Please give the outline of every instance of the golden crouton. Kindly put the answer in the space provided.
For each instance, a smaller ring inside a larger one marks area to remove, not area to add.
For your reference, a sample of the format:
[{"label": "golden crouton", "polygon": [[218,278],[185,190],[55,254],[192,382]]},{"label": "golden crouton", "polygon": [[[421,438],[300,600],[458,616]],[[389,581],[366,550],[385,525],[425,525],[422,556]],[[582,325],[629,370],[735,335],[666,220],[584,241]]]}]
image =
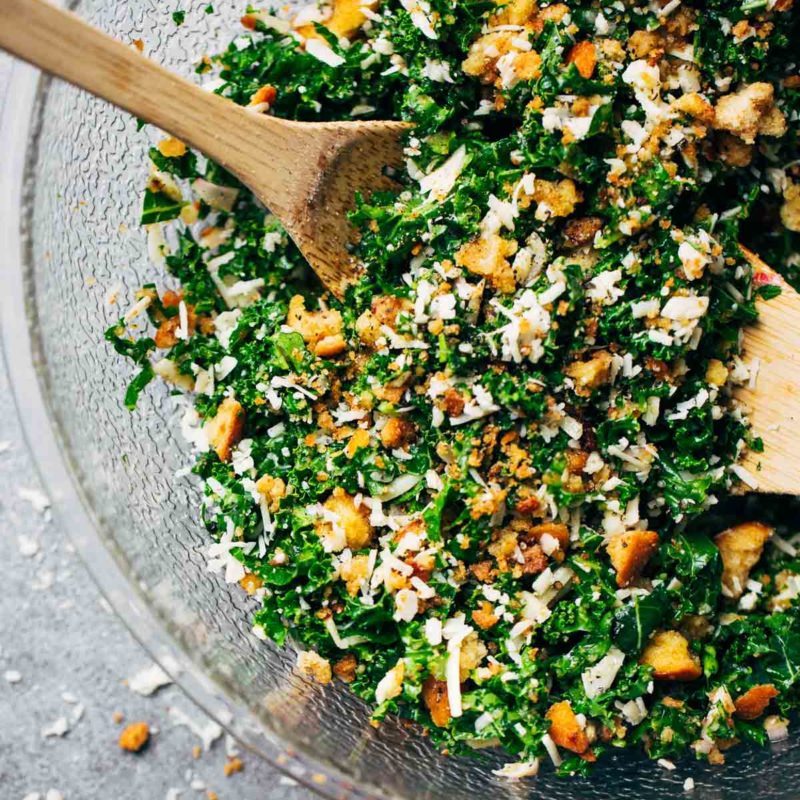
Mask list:
[{"label": "golden crouton", "polygon": [[651,637],[640,658],[640,663],[653,667],[653,677],[658,680],[672,680],[687,681],[699,678],[702,674],[702,670],[699,660],[690,652],[688,640],[680,633],[674,630],[663,630],[657,632]]},{"label": "golden crouton", "polygon": [[[373,10],[377,6],[377,2],[364,2],[364,0],[335,0],[331,16],[321,24],[338,37],[350,38],[359,31],[367,18],[361,9],[365,6]],[[307,24],[296,28],[297,32],[306,38],[319,37],[313,24]]]},{"label": "golden crouton", "polygon": [[536,11],[536,0],[512,0],[506,5],[504,5],[500,11],[492,16],[491,21],[491,26],[506,25],[512,25],[519,26],[523,25],[533,17]]},{"label": "golden crouton", "polygon": [[459,670],[461,682],[466,681],[472,672],[480,663],[487,654],[487,648],[479,638],[477,633],[473,631],[467,635],[462,644],[459,656]]},{"label": "golden crouton", "polygon": [[578,754],[586,753],[590,744],[587,734],[580,724],[568,701],[561,701],[551,706],[546,713],[546,719],[550,721],[549,733],[556,745]]},{"label": "golden crouton", "polygon": [[658,548],[659,538],[657,532],[645,530],[634,530],[612,536],[606,546],[611,562],[616,572],[616,582],[619,587],[626,587],[638,576],[645,565]]},{"label": "golden crouton", "polygon": [[245,421],[244,410],[240,403],[231,397],[227,397],[220,404],[214,417],[206,422],[204,427],[210,446],[214,449],[221,461],[226,461],[230,459],[232,449],[241,437]]},{"label": "golden crouton", "polygon": [[547,522],[535,525],[525,531],[526,536],[532,538],[538,542],[544,535],[548,535],[554,538],[558,541],[560,549],[566,550],[569,543],[569,530],[564,523]]},{"label": "golden crouton", "polygon": [[493,606],[489,602],[484,600],[480,603],[479,607],[471,612],[472,621],[482,629],[486,630],[491,628],[499,621],[499,617],[494,612]]},{"label": "golden crouton", "polygon": [[664,26],[671,45],[679,47],[688,43],[684,40],[699,27],[697,20],[697,12],[685,6],[677,9],[664,20]]},{"label": "golden crouton", "polygon": [[781,137],[787,132],[787,123],[786,118],[781,110],[777,106],[773,106],[760,118],[758,126],[758,134],[769,137]]},{"label": "golden crouton", "polygon": [[390,449],[402,447],[413,441],[416,437],[416,426],[409,420],[399,417],[391,417],[386,423],[380,433],[380,438],[383,445]]},{"label": "golden crouton", "polygon": [[449,723],[451,716],[447,691],[447,686],[445,682],[437,680],[431,675],[424,682],[422,686],[421,695],[424,703],[428,709],[433,723],[438,727],[444,727]]},{"label": "golden crouton", "polygon": [[601,350],[592,354],[591,358],[586,361],[576,361],[570,364],[564,369],[564,373],[574,381],[576,395],[588,398],[595,389],[608,382],[612,363],[612,355],[607,351]]},{"label": "golden crouton", "polygon": [[523,561],[522,565],[515,565],[512,571],[515,575],[521,569],[521,575],[534,575],[542,572],[548,567],[548,558],[539,544],[529,545],[522,544],[519,551],[522,553]]},{"label": "golden crouton", "polygon": [[[300,295],[294,295],[290,301],[287,316],[286,324],[301,335],[306,344],[314,351],[316,347],[326,341],[330,344],[338,334],[341,339],[342,321],[340,313],[334,309],[328,309],[316,311],[306,311],[304,298]],[[342,339],[342,350],[344,344]]]},{"label": "golden crouton", "polygon": [[317,682],[324,685],[330,683],[332,679],[332,669],[329,661],[313,651],[299,651],[297,659],[297,668],[300,674],[304,675],[313,679]]},{"label": "golden crouton", "polygon": [[267,84],[260,87],[250,96],[248,104],[249,107],[259,106],[265,103],[269,104],[273,103],[277,95],[277,88],[269,84]]},{"label": "golden crouton", "polygon": [[319,358],[332,358],[344,352],[347,346],[344,337],[340,334],[334,334],[321,338],[313,347],[313,351]]},{"label": "golden crouton", "polygon": [[345,455],[351,460],[359,450],[369,446],[370,440],[369,432],[365,429],[359,428],[354,431],[345,448]]},{"label": "golden crouton", "polygon": [[463,413],[466,401],[463,395],[457,390],[451,387],[446,390],[441,399],[440,403],[441,407],[448,416],[455,417],[459,416]]},{"label": "golden crouton", "polygon": [[358,663],[356,656],[352,653],[348,653],[333,665],[333,673],[345,683],[351,683],[355,680]]},{"label": "golden crouton", "polygon": [[583,78],[588,79],[592,77],[597,63],[597,54],[596,49],[593,43],[585,40],[577,43],[571,48],[567,56],[566,63],[569,64],[574,63],[579,73]]},{"label": "golden crouton", "polygon": [[664,37],[659,31],[649,31],[642,29],[634,32],[630,37],[628,41],[628,49],[634,59],[642,59],[657,60],[663,54],[664,44]]},{"label": "golden crouton", "polygon": [[371,310],[380,323],[393,328],[397,325],[398,316],[402,313],[410,313],[413,309],[413,305],[408,298],[392,295],[379,295],[372,300],[371,306]]},{"label": "golden crouton", "polygon": [[569,6],[564,3],[553,3],[542,9],[538,13],[538,19],[545,21],[552,21],[557,23],[561,22],[569,11]]},{"label": "golden crouton", "polygon": [[756,82],[745,86],[734,93],[726,95],[719,100],[716,106],[714,128],[729,131],[747,143],[753,144],[758,133],[770,136],[780,136],[786,131],[786,123],[783,114],[774,105],[774,88],[770,83]]},{"label": "golden crouton", "polygon": [[398,317],[403,311],[407,313],[413,311],[413,305],[407,298],[391,295],[379,295],[372,300],[371,308],[363,312],[356,321],[356,332],[363,343],[371,347],[375,345],[377,341],[383,334],[382,329],[383,325],[395,329]]},{"label": "golden crouton", "polygon": [[707,366],[705,377],[706,381],[710,384],[719,387],[724,386],[728,379],[729,373],[723,362],[717,359],[711,359]]},{"label": "golden crouton", "polygon": [[281,499],[286,496],[287,490],[286,484],[282,478],[275,478],[265,473],[256,483],[256,489],[267,501],[269,510],[274,513],[278,511]]},{"label": "golden crouton", "polygon": [[183,156],[187,151],[186,145],[178,139],[173,137],[168,137],[159,141],[157,148],[160,154],[166,157],[173,158],[177,158]]},{"label": "golden crouton", "polygon": [[[536,178],[534,185],[533,200],[538,204],[536,215],[538,219],[546,219],[552,217],[566,217],[573,213],[578,203],[584,199],[573,180],[568,178],[556,181],[549,181]],[[520,200],[520,206],[524,208],[526,204],[526,196]]]},{"label": "golden crouton", "polygon": [[600,50],[605,60],[620,63],[625,60],[625,51],[623,45],[618,40],[611,38],[604,38],[596,40]]},{"label": "golden crouton", "polygon": [[529,51],[520,53],[514,58],[513,67],[516,77],[521,81],[530,81],[538,78],[541,74],[541,67],[542,61],[541,56],[535,51],[531,50]]},{"label": "golden crouton", "polygon": [[339,569],[340,578],[345,582],[347,591],[350,596],[354,597],[360,590],[369,573],[369,557],[365,555],[356,555],[350,561],[342,563]]},{"label": "golden crouton", "polygon": [[[181,322],[180,313],[163,320],[156,331],[154,337],[155,346],[160,349],[165,349],[174,347],[180,341],[178,334],[181,327]],[[186,305],[187,327],[187,332],[190,337],[194,335],[197,321],[194,309],[191,305]],[[181,301],[179,296],[178,305]]]},{"label": "golden crouton", "polygon": [[360,340],[366,345],[370,347],[374,347],[377,341],[382,336],[381,323],[371,310],[365,310],[357,319],[355,325],[356,332]]},{"label": "golden crouton", "polygon": [[476,77],[480,77],[483,83],[493,83],[497,78],[496,64],[500,57],[512,50],[513,46],[512,41],[517,34],[511,31],[503,30],[489,33],[479,37],[471,45],[466,58],[462,63],[462,68],[465,74]]},{"label": "golden crouton", "polygon": [[732,134],[721,132],[717,137],[717,153],[720,160],[727,165],[734,167],[747,167],[752,161],[754,150],[754,145],[746,143]]},{"label": "golden crouton", "polygon": [[576,450],[569,449],[565,454],[567,462],[567,468],[570,473],[577,474],[583,471],[588,461],[589,454],[587,451],[578,449]]},{"label": "golden crouton", "polygon": [[720,553],[723,565],[722,584],[733,599],[740,597],[744,590],[750,571],[760,558],[765,544],[772,534],[773,528],[758,522],[746,522],[720,532],[714,539]]},{"label": "golden crouton", "polygon": [[483,83],[489,84],[494,83],[498,88],[502,88],[503,82],[498,73],[497,65],[500,58],[513,53],[513,72],[516,80],[531,80],[541,75],[541,58],[535,50],[520,51],[515,41],[519,35],[515,30],[495,30],[480,37],[472,43],[466,58],[462,63],[462,69],[466,74],[480,78]]},{"label": "golden crouton", "polygon": [[503,293],[512,293],[516,287],[514,272],[508,259],[517,249],[517,243],[512,240],[506,240],[495,233],[472,241],[462,246],[455,254],[455,263],[472,273],[486,278],[492,287],[497,291]]},{"label": "golden crouton", "polygon": [[778,696],[779,693],[773,684],[760,684],[752,687],[741,696],[735,700],[736,715],[742,719],[749,720],[755,719],[762,715],[773,698]]},{"label": "golden crouton", "polygon": [[791,231],[800,232],[800,183],[789,182],[784,191],[784,201],[780,210],[781,219],[784,225]]},{"label": "golden crouton", "polygon": [[377,2],[365,2],[361,0],[335,0],[333,14],[325,26],[338,37],[350,38],[359,30],[366,20],[363,8],[373,9],[377,6]]},{"label": "golden crouton", "polygon": [[498,571],[495,569],[491,560],[487,559],[477,563],[470,565],[469,569],[471,574],[481,583],[492,583]]},{"label": "golden crouton", "polygon": [[[324,502],[324,507],[338,517],[338,524],[343,529],[346,540],[346,546],[353,550],[359,550],[367,546],[372,540],[375,531],[369,521],[369,509],[363,505],[357,508],[353,497],[341,488],[336,488],[328,499]],[[326,539],[331,534],[333,525],[330,521],[323,520],[317,524],[317,534]]]},{"label": "golden crouton", "polygon": [[[492,540],[487,549],[489,553],[496,559],[500,572],[510,571],[516,563],[515,557],[518,545],[518,533],[510,528],[505,528],[492,533]],[[491,508],[480,507],[476,510],[473,506],[472,515],[476,519],[483,515],[490,516],[492,512]],[[481,512],[476,517],[476,511]]]},{"label": "golden crouton", "polygon": [[138,752],[149,742],[150,732],[148,724],[144,722],[130,723],[121,733],[118,742],[120,748],[130,752]]},{"label": "golden crouton", "polygon": [[707,125],[713,125],[715,118],[715,112],[713,107],[702,96],[695,92],[691,92],[682,95],[671,104],[671,108],[682,113],[686,113],[695,119]]},{"label": "golden crouton", "polygon": [[249,595],[254,595],[256,591],[263,586],[263,582],[261,578],[253,573],[247,573],[244,577],[240,579],[239,584],[246,592]]},{"label": "golden crouton", "polygon": [[404,372],[395,377],[383,384],[376,384],[371,387],[372,394],[379,400],[392,404],[398,404],[406,391],[409,380],[411,376],[409,372]]}]

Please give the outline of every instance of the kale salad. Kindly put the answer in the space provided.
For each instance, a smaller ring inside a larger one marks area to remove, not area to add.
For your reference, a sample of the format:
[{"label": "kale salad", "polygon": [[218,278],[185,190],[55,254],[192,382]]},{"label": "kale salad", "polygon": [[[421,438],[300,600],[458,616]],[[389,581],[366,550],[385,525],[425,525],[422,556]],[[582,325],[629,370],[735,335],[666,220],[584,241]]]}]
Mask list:
[{"label": "kale salad", "polygon": [[142,391],[155,376],[167,382],[185,408],[180,424],[197,457],[192,470],[203,483],[202,519],[210,534],[209,567],[257,598],[255,635],[299,646],[298,669],[322,683],[340,679],[372,706],[376,726],[387,713],[406,717],[451,754],[496,744],[508,754],[504,777],[530,777],[547,761],[563,774],[584,773],[611,748],[638,747],[666,767],[686,752],[718,764],[736,742],[765,743],[787,737],[790,712],[800,704],[800,557],[795,529],[756,497],[734,498],[759,482],[741,459],[763,447],[735,390],[756,384],[759,365],[742,351],[743,332],[780,287],[752,266],[745,244],[795,285],[800,284],[800,162],[798,148],[800,12],[791,0],[534,2],[529,0],[323,0],[298,10],[247,6],[230,47],[197,63],[198,82],[256,113],[302,120],[402,119],[411,123],[395,191],[355,198],[351,215],[360,276],[341,301],[325,291],[274,217],[225,171],[168,137],[152,148],[142,214],[152,260],[167,273],[142,289],[106,339],[137,365],[124,402],[147,413]]}]

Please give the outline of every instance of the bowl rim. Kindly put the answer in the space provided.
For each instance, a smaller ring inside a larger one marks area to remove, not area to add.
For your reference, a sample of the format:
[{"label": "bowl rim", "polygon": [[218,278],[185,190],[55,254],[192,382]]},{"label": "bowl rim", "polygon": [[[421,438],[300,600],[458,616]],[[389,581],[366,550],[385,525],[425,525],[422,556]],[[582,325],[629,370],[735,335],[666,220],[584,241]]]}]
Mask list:
[{"label": "bowl rim", "polygon": [[0,172],[0,239],[4,244],[0,265],[4,283],[0,298],[0,347],[23,440],[39,478],[52,502],[55,522],[63,528],[100,593],[149,657],[167,673],[178,688],[245,748],[264,760],[275,770],[305,787],[316,796],[340,800],[343,796],[360,800],[397,797],[376,786],[358,786],[333,766],[317,759],[314,754],[282,743],[277,735],[267,731],[256,714],[234,698],[199,667],[180,643],[173,638],[104,541],[62,444],[44,389],[43,361],[36,334],[37,311],[30,273],[32,252],[28,221],[32,206],[32,167],[37,161],[41,119],[51,79],[27,64],[13,60],[4,103],[0,107],[0,149],[12,156]]}]

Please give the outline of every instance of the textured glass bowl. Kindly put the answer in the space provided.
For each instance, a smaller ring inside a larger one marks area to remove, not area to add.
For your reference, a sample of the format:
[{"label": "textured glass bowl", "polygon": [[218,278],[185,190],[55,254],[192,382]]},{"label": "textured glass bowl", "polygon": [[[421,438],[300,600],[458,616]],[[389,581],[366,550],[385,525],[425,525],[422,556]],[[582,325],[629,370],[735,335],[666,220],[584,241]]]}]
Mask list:
[{"label": "textured glass bowl", "polygon": [[[198,493],[191,480],[173,477],[189,460],[178,431],[176,402],[157,382],[131,414],[120,402],[131,370],[103,341],[103,330],[121,315],[142,283],[165,279],[147,260],[145,238],[137,222],[148,147],[155,133],[137,132],[135,120],[64,84],[42,80],[29,68],[17,66],[3,117],[0,180],[0,236],[3,270],[2,313],[5,350],[27,438],[60,516],[107,597],[134,632],[187,692],[251,749],[325,796],[429,798],[540,797],[581,798],[682,797],[685,777],[695,778],[695,798],[800,797],[800,751],[794,738],[764,751],[739,748],[723,768],[710,768],[687,758],[672,773],[638,756],[621,754],[600,766],[589,780],[556,780],[547,764],[538,778],[512,784],[491,773],[508,758],[486,750],[477,758],[448,758],[438,753],[423,737],[390,719],[377,729],[368,724],[368,709],[339,682],[322,688],[293,674],[294,653],[257,640],[250,631],[251,599],[206,571],[207,536],[196,517]],[[123,40],[143,39],[147,53],[188,76],[198,57],[223,45],[236,27],[244,3],[215,2],[217,14],[205,16],[202,3],[192,3],[184,24],[177,28],[170,17],[175,5],[154,0],[114,3],[94,0],[78,4],[79,14]]]}]

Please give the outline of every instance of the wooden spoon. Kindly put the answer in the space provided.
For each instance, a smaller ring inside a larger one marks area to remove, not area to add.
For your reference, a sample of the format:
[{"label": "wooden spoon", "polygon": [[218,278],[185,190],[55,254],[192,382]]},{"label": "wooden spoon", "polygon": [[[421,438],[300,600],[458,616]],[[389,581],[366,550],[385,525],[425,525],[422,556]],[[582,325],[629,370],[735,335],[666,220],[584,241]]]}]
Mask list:
[{"label": "wooden spoon", "polygon": [[735,395],[749,406],[754,432],[764,440],[764,453],[748,452],[742,464],[756,478],[757,486],[750,487],[760,492],[800,495],[800,365],[800,296],[771,268],[753,252],[742,246],[743,254],[753,267],[755,282],[780,286],[781,294],[773,299],[758,301],[759,318],[757,323],[744,329],[743,354],[749,360],[756,358],[760,361],[754,388],[740,388]]},{"label": "wooden spoon", "polygon": [[76,17],[41,0],[0,0],[0,47],[46,71],[96,95],[161,128],[225,167],[252,191],[281,222],[327,288],[340,298],[357,269],[348,249],[353,233],[346,217],[358,190],[366,195],[391,185],[383,169],[402,162],[401,134],[410,126],[397,121],[305,123],[285,120],[251,111],[182,79],[141,55],[133,47],[114,40]]},{"label": "wooden spoon", "polygon": [[[347,249],[353,233],[345,216],[358,190],[364,193],[391,185],[383,173],[384,166],[400,164],[402,153],[400,138],[407,125],[397,122],[300,123],[254,113],[175,76],[129,47],[90,27],[74,15],[37,0],[0,0],[0,46],[29,62],[100,97],[165,130],[222,165],[249,187],[277,216],[325,285],[340,298],[356,267]],[[744,251],[759,277],[782,286],[782,295],[770,301],[759,301],[761,320],[745,330],[744,355],[761,360],[755,389],[741,389],[737,393],[750,407],[755,430],[765,442],[765,453],[750,453],[742,464],[757,479],[757,491],[800,495],[800,439],[797,416],[800,402],[800,296],[752,252]]]}]

